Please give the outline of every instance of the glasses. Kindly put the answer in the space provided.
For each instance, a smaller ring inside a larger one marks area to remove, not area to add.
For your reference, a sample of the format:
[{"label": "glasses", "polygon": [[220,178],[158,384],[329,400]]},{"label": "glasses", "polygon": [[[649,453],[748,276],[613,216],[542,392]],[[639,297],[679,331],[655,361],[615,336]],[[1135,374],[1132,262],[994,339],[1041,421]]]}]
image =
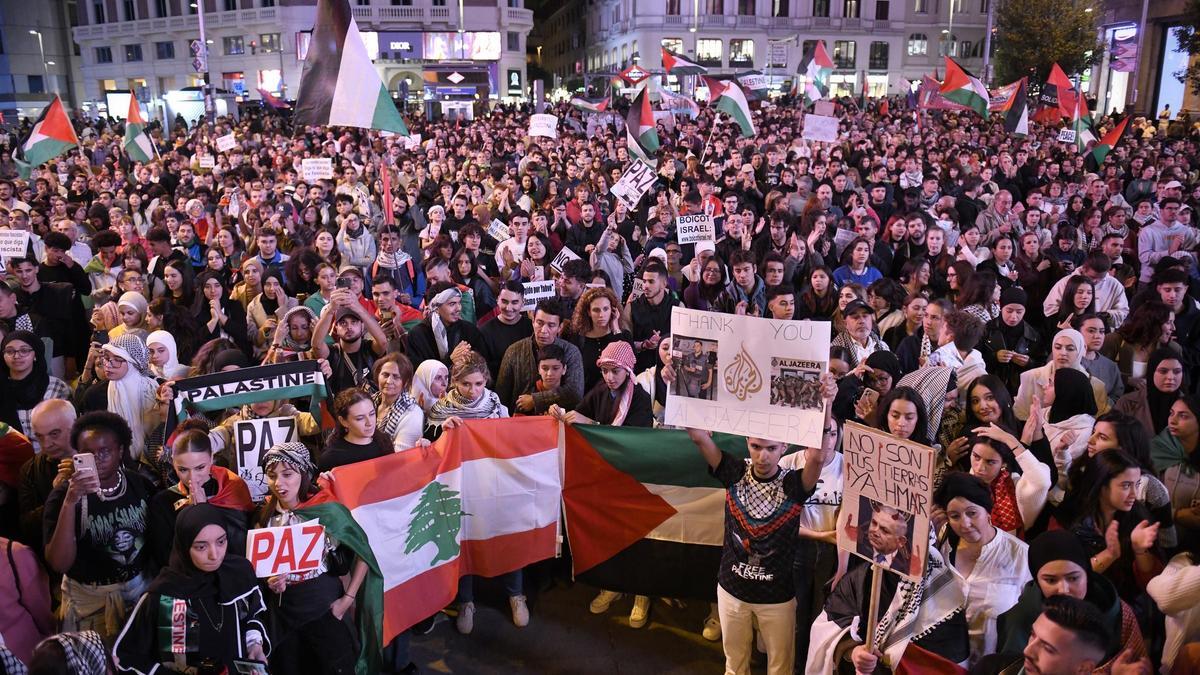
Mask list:
[{"label": "glasses", "polygon": [[25,357],[34,353],[33,348],[5,348],[2,354],[7,357]]},{"label": "glasses", "polygon": [[126,360],[119,357],[111,356],[106,356],[101,358],[101,364],[106,366],[119,367],[126,364]]}]

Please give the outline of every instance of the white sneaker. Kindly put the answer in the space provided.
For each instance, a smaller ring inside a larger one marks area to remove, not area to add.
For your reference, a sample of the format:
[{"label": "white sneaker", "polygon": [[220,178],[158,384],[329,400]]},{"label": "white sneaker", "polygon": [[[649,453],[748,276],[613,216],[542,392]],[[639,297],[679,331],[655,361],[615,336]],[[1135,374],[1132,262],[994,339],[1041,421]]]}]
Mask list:
[{"label": "white sneaker", "polygon": [[529,619],[529,611],[527,605],[525,596],[520,595],[516,596],[511,596],[509,599],[512,615],[512,620],[517,627],[524,627],[528,625]]},{"label": "white sneaker", "polygon": [[599,594],[590,604],[589,608],[591,613],[596,614],[601,614],[607,611],[615,600],[621,597],[623,594],[614,591],[602,590]]},{"label": "white sneaker", "polygon": [[722,636],[721,626],[719,618],[716,614],[710,614],[704,622],[702,633],[702,637],[707,640],[713,642],[720,641]]},{"label": "white sneaker", "polygon": [[456,627],[459,632],[464,635],[469,634],[473,631],[473,625],[475,610],[475,606],[473,602],[460,604],[456,621]]},{"label": "white sneaker", "polygon": [[629,618],[631,628],[640,628],[646,625],[650,608],[650,598],[647,596],[637,595],[635,599],[634,605]]}]

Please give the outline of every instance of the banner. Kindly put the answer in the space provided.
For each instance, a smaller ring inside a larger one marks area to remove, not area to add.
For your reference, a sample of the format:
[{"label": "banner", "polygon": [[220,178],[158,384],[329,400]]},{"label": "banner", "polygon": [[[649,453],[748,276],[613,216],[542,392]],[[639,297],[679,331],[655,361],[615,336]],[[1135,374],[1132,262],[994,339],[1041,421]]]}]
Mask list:
[{"label": "banner", "polygon": [[1110,67],[1112,71],[1131,73],[1136,71],[1138,53],[1137,48],[1138,44],[1137,33],[1133,30],[1126,29],[1114,32],[1110,53]]},{"label": "banner", "polygon": [[185,420],[190,414],[213,412],[258,402],[305,397],[310,397],[310,409],[315,415],[326,392],[324,377],[316,360],[304,360],[214,373],[177,381],[174,386],[173,415],[167,415],[167,436],[169,437],[176,423]]},{"label": "banner", "polygon": [[617,182],[610,188],[610,192],[619,199],[632,211],[636,209],[639,202],[656,179],[657,175],[653,167],[641,161],[633,161],[630,166]]},{"label": "banner", "polygon": [[528,136],[540,136],[554,138],[558,137],[557,129],[558,119],[556,116],[548,114],[535,114],[530,117]]},{"label": "banner", "polygon": [[1002,112],[1008,109],[1009,102],[1016,93],[1024,82],[1020,79],[990,92],[988,110],[991,112]]},{"label": "banner", "polygon": [[676,220],[676,232],[679,245],[692,244],[704,241],[715,241],[715,222],[710,214],[691,214],[678,216]]},{"label": "banner", "polygon": [[945,98],[940,92],[941,83],[926,74],[922,79],[917,92],[918,102],[918,107],[923,109],[942,110],[970,110],[969,107],[955,103]]},{"label": "banner", "polygon": [[802,138],[810,140],[826,142],[837,142],[839,123],[837,118],[811,114],[805,114],[803,122]]},{"label": "banner", "polygon": [[333,178],[332,158],[324,157],[326,158],[307,158],[302,160],[302,176],[304,181],[310,184],[316,180]]},{"label": "banner", "polygon": [[561,274],[564,265],[571,260],[581,259],[575,252],[568,247],[563,246],[550,264],[550,268],[556,272]]},{"label": "banner", "polygon": [[843,448],[845,477],[842,507],[837,534],[838,547],[915,581],[922,576],[929,543],[936,450],[929,447],[895,437],[882,431],[851,422],[845,422]]},{"label": "banner", "polygon": [[[819,378],[828,368],[831,323],[823,321],[788,321],[694,310],[676,306],[672,311],[672,357],[676,378],[667,394],[665,424],[672,426],[697,428],[814,447],[822,443],[825,409]],[[766,308],[746,308],[749,314]]]},{"label": "banner", "polygon": [[521,311],[533,311],[539,302],[543,300],[554,298],[556,295],[555,281],[551,280],[545,281],[533,281],[524,283],[524,304]]},{"label": "banner", "polygon": [[254,568],[256,577],[262,578],[286,574],[307,572],[319,569],[325,550],[325,538],[324,529],[319,523],[309,522],[297,525],[247,530],[247,544],[246,557]]},{"label": "banner", "polygon": [[262,455],[276,444],[299,440],[295,417],[273,417],[239,421],[234,424],[233,439],[234,446],[235,468],[248,487],[253,501],[260,504],[269,492],[260,462]]}]

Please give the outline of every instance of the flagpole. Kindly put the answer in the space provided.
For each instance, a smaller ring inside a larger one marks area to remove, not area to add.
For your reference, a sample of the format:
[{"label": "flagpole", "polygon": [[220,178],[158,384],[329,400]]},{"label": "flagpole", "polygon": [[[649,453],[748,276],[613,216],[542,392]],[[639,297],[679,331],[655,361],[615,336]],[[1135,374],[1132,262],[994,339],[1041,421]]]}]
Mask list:
[{"label": "flagpole", "polygon": [[709,147],[716,130],[720,112],[719,110],[714,109],[714,117],[712,121],[712,127],[701,156],[700,163],[703,164],[705,158]]}]

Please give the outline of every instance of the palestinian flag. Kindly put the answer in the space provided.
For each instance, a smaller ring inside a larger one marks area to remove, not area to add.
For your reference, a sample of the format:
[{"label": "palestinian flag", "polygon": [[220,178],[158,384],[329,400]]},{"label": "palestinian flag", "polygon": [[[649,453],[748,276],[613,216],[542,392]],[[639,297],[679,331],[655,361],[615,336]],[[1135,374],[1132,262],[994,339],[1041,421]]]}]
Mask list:
[{"label": "palestinian flag", "polygon": [[467,575],[494,577],[555,556],[558,549],[561,487],[558,421],[544,417],[523,417],[498,420],[474,420],[447,432],[430,448],[417,448],[334,469],[330,491],[363,530],[381,570],[383,643],[390,642],[396,635],[453,602],[460,577]]},{"label": "palestinian flag", "polygon": [[717,79],[717,78],[705,75],[700,77],[708,91],[708,103],[711,105],[720,97],[728,83],[728,81]]},{"label": "palestinian flag", "polygon": [[408,137],[409,131],[368,55],[347,0],[318,0],[316,21],[302,76],[293,120],[297,128],[305,126],[345,126],[386,130]]},{"label": "palestinian flag", "polygon": [[742,135],[746,137],[753,137],[756,133],[754,128],[751,111],[741,86],[735,82],[729,82],[722,92],[716,103],[715,108],[728,114],[741,128]]},{"label": "palestinian flag", "polygon": [[166,435],[170,438],[176,424],[185,420],[189,415],[216,412],[257,402],[309,397],[311,411],[317,416],[326,394],[324,377],[316,360],[303,360],[214,373],[180,380],[175,383],[173,390],[175,396],[171,405],[174,413],[166,416]]},{"label": "palestinian flag", "polygon": [[270,92],[262,88],[258,88],[257,90],[264,104],[273,109],[283,109],[290,108],[290,105],[285,101],[274,95]]},{"label": "palestinian flag", "polygon": [[1097,140],[1094,123],[1084,96],[1076,96],[1074,100],[1075,105],[1071,125],[1075,132],[1075,141],[1078,152],[1082,154],[1088,150],[1089,145]]},{"label": "palestinian flag", "polygon": [[1015,85],[1015,90],[1007,94],[1005,105],[997,111],[1004,113],[1005,119],[1005,130],[1010,133],[1021,136],[1027,136],[1029,132],[1029,109],[1027,97],[1027,78],[1023,78],[1009,87]]},{"label": "palestinian flag", "polygon": [[1085,161],[1085,166],[1092,171],[1097,171],[1107,156],[1120,142],[1124,137],[1130,117],[1126,116],[1117,126],[1105,134],[1092,149]]},{"label": "palestinian flag", "polygon": [[626,118],[627,145],[630,155],[639,159],[652,166],[656,166],[657,161],[655,154],[660,146],[651,104],[646,88],[642,88],[634,99]]},{"label": "palestinian flag", "polygon": [[661,49],[661,57],[664,70],[668,74],[673,74],[677,76],[688,75],[702,75],[707,73],[707,68],[672,53],[663,46]]},{"label": "palestinian flag", "polygon": [[1064,118],[1073,119],[1075,107],[1075,93],[1073,84],[1059,65],[1055,63],[1052,68],[1047,81],[1043,86],[1038,101],[1038,108],[1033,117],[1034,121],[1046,125],[1057,123]]},{"label": "palestinian flag", "polygon": [[129,107],[125,125],[125,132],[124,147],[127,153],[132,160],[145,163],[151,161],[154,154],[152,142],[145,130],[146,122],[141,116],[140,107],[136,98],[131,92]]},{"label": "palestinian flag", "polygon": [[957,64],[950,56],[945,57],[947,72],[946,77],[940,88],[940,93],[947,99],[976,111],[981,116],[986,118],[988,114],[989,93],[981,81]]},{"label": "palestinian flag", "polygon": [[[727,490],[710,475],[707,464],[685,432],[676,430],[623,428],[598,425],[577,425],[566,428],[563,500],[574,573],[583,580],[606,589],[654,596],[712,599],[724,532],[724,505]],[[715,433],[714,439],[722,449],[738,457],[746,457],[746,442],[740,437]]]},{"label": "palestinian flag", "polygon": [[573,97],[570,101],[571,106],[583,111],[597,113],[606,111],[610,105],[611,97],[596,100],[592,100],[581,97]]},{"label": "palestinian flag", "polygon": [[28,178],[34,168],[62,154],[79,145],[79,140],[57,93],[51,102],[42,112],[28,135],[15,149],[12,156],[22,178]]},{"label": "palestinian flag", "polygon": [[799,81],[802,75],[804,81],[804,99],[806,106],[818,100],[829,98],[829,79],[832,73],[834,65],[825,48],[823,40],[818,40],[810,51],[805,54],[798,66],[796,79],[793,84],[793,96],[798,96],[800,86]]}]

